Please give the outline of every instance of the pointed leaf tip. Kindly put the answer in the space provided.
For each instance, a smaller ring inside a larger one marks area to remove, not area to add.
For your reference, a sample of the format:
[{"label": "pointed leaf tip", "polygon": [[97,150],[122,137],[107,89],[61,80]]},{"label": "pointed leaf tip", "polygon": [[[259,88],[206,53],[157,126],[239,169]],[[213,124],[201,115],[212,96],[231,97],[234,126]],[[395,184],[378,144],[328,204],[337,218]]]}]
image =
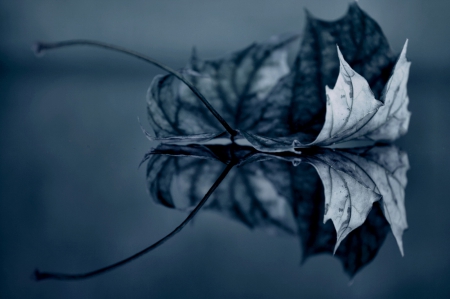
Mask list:
[{"label": "pointed leaf tip", "polygon": [[338,57],[340,61],[341,65],[343,63],[347,64],[347,63],[344,58],[341,51],[340,50],[339,46],[336,44],[337,51]]},{"label": "pointed leaf tip", "polygon": [[403,47],[400,55],[400,59],[402,58],[406,59],[406,54],[408,46],[408,44],[409,40],[407,38]]},{"label": "pointed leaf tip", "polygon": [[197,61],[198,59],[198,54],[196,46],[193,46],[191,51],[191,55],[190,59],[191,63],[193,63]]},{"label": "pointed leaf tip", "polygon": [[399,247],[399,249],[402,257],[404,257],[404,255],[403,242],[402,242],[398,245]]},{"label": "pointed leaf tip", "polygon": [[312,16],[309,10],[305,7],[304,10],[305,16],[306,14],[307,19],[312,18]]},{"label": "pointed leaf tip", "polygon": [[362,10],[359,5],[358,2],[358,0],[354,0],[353,2],[349,3],[349,7],[347,12],[346,15],[350,15],[352,13],[357,11],[361,12]]}]

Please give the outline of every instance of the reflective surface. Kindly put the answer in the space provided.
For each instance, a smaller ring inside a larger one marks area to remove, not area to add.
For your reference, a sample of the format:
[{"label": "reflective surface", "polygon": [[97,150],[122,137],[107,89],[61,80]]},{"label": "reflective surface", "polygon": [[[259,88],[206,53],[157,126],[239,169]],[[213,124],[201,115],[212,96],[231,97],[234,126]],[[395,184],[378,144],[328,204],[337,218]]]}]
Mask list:
[{"label": "reflective surface", "polygon": [[[363,269],[350,281],[338,259],[329,254],[314,256],[300,266],[302,258],[301,244],[297,238],[272,236],[261,230],[252,230],[241,223],[205,209],[178,235],[162,247],[139,260],[115,271],[93,279],[74,283],[51,281],[37,283],[28,278],[36,266],[43,270],[83,272],[107,265],[144,248],[169,232],[185,218],[186,213],[154,204],[146,192],[146,167],[136,170],[144,154],[151,146],[141,132],[136,117],[146,120],[145,93],[157,70],[110,54],[100,55],[104,61],[118,61],[116,65],[94,65],[87,50],[77,59],[79,68],[57,64],[76,56],[77,51],[60,53],[36,61],[31,55],[22,61],[9,60],[12,54],[2,57],[0,122],[1,126],[0,245],[0,298],[100,298],[104,297],[167,298],[268,298],[329,297],[366,298],[424,298],[449,296],[450,252],[447,185],[449,181],[448,136],[450,102],[448,61],[443,57],[434,65],[430,61],[440,56],[433,54],[441,39],[436,31],[442,19],[433,14],[420,14],[418,19],[429,21],[407,23],[414,15],[405,9],[406,18],[398,17],[405,26],[424,26],[413,38],[413,27],[395,32],[383,23],[392,13],[380,19],[383,3],[377,8],[380,12],[377,18],[392,42],[396,42],[391,36],[400,36],[396,50],[400,48],[404,37],[410,38],[412,67],[409,88],[412,115],[409,133],[395,143],[408,153],[410,165],[406,190],[406,205],[409,229],[403,235],[405,255],[402,259],[394,237],[389,233],[375,260]],[[286,29],[275,28],[273,33],[262,33],[256,37],[247,32],[239,35],[243,42],[235,41],[227,50],[238,48],[253,39],[262,39]],[[180,66],[190,51],[190,43],[183,58],[164,59],[164,53],[157,57],[175,67]],[[19,48],[28,53],[30,38],[17,34],[15,38],[23,40]],[[417,52],[423,39],[432,54]],[[348,7],[344,3],[341,11],[329,17],[340,15]],[[215,56],[222,54],[225,50],[211,50]],[[58,39],[61,35],[48,33],[49,38]],[[302,27],[302,18],[294,24]],[[422,9],[431,11],[432,4]],[[443,43],[439,51],[448,47]]]},{"label": "reflective surface", "polygon": [[449,247],[446,190],[448,162],[445,155],[446,136],[441,127],[447,123],[444,112],[448,104],[441,95],[445,95],[445,84],[439,76],[411,77],[411,91],[419,100],[410,104],[414,113],[409,134],[397,143],[407,150],[411,166],[406,191],[409,230],[404,235],[405,257],[401,257],[395,239],[389,233],[375,261],[357,274],[351,287],[340,263],[330,255],[322,255],[310,259],[301,266],[301,246],[296,238],[271,236],[261,230],[250,230],[246,226],[215,213],[204,211],[176,237],[162,247],[136,262],[103,276],[77,283],[49,282],[36,283],[28,278],[35,267],[50,271],[84,272],[115,262],[149,245],[170,231],[183,220],[187,213],[174,211],[153,203],[146,192],[145,167],[136,168],[149,146],[134,116],[146,117],[139,100],[148,83],[143,77],[124,77],[44,74],[39,76],[10,73],[4,81],[9,86],[1,92],[9,96],[2,109],[2,126],[3,130],[1,218],[2,238],[2,290],[6,297],[21,296],[43,297],[78,296],[150,296],[225,297],[242,295],[295,297],[301,294],[332,296],[383,296],[427,292],[446,294],[449,259],[447,253]]}]

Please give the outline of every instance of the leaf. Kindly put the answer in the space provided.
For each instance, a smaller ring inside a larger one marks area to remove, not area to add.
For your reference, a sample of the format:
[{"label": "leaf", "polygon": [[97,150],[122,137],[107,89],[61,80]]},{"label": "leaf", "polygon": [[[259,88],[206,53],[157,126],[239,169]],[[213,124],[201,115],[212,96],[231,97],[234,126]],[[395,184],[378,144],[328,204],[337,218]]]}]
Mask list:
[{"label": "leaf", "polygon": [[[150,152],[147,173],[150,193],[158,203],[171,207],[184,210],[195,206],[218,172],[223,168],[220,164],[238,163],[239,167],[232,170],[206,204],[205,209],[212,210],[242,223],[251,228],[261,228],[267,231],[291,235],[299,234],[302,240],[303,259],[320,252],[334,252],[345,265],[347,273],[354,275],[359,269],[372,260],[386,236],[386,227],[390,224],[402,253],[401,234],[406,227],[406,212],[404,208],[404,193],[408,163],[406,155],[393,146],[386,146],[335,151],[327,149],[306,150],[300,155],[285,154],[277,155],[258,152],[250,147],[211,145],[193,145],[185,146],[161,145]],[[375,211],[371,211],[374,202],[381,199],[380,208],[377,204]],[[330,218],[336,229],[330,229],[326,222]],[[154,167],[163,164],[157,161],[165,161],[165,167]],[[380,221],[381,209],[385,216]],[[307,167],[307,163],[313,165],[317,172],[313,168]]]},{"label": "leaf", "polygon": [[[377,23],[354,3],[342,19],[330,22],[315,19],[309,13],[302,43],[293,67],[289,69],[287,62],[287,47],[296,36],[276,37],[265,43],[252,46],[221,59],[200,62],[194,54],[185,74],[219,112],[229,124],[239,129],[239,138],[245,138],[258,150],[268,152],[296,151],[297,147],[326,146],[355,139],[365,139],[379,141],[392,141],[407,132],[410,115],[407,109],[408,99],[406,88],[410,64],[406,59],[406,43],[398,60],[392,53],[387,41]],[[177,141],[209,140],[223,134],[219,124],[187,87],[170,75],[156,77],[150,88],[148,99],[149,118],[157,136],[170,142],[174,140],[172,136],[178,136]],[[326,87],[335,84],[333,89]]]}]

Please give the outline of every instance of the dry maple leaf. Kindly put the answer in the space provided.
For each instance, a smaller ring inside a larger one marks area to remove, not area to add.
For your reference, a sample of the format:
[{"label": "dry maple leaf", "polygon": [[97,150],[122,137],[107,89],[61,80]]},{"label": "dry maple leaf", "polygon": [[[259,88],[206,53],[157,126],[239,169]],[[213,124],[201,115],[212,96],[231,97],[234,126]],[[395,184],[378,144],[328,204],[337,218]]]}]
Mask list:
[{"label": "dry maple leaf", "polygon": [[232,141],[244,138],[259,151],[270,152],[293,151],[297,148],[316,146],[325,146],[356,139],[367,139],[377,141],[392,141],[406,133],[409,123],[408,98],[406,88],[410,64],[406,59],[407,42],[397,60],[392,53],[387,41],[377,23],[353,2],[344,18],[331,22],[317,20],[308,14],[308,21],[294,67],[288,67],[288,47],[299,35],[275,36],[265,43],[255,44],[220,59],[200,61],[195,53],[186,68],[178,72],[144,55],[119,47],[99,42],[84,40],[74,40],[55,43],[37,43],[34,48],[38,54],[45,50],[77,45],[89,45],[125,53],[146,61],[168,71],[170,75],[158,76],[153,80],[148,93],[148,117],[156,136],[146,133],[151,140],[158,140],[166,143],[199,142],[219,137],[229,137]]}]

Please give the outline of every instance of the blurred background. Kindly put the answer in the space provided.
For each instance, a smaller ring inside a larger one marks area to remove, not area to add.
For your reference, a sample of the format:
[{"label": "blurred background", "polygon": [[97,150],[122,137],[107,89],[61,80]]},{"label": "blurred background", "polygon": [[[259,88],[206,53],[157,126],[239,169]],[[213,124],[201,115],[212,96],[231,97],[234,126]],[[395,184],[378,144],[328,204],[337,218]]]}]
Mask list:
[{"label": "blurred background", "polygon": [[350,1],[315,1],[311,0],[193,1],[11,1],[1,0],[0,8],[0,298],[309,298],[450,298],[450,227],[448,186],[450,165],[448,136],[450,104],[450,44],[448,40],[450,2],[441,0],[359,1],[360,6],[381,25],[394,51],[399,52],[407,37],[410,41],[407,56],[412,62],[409,86],[411,121],[409,133],[396,143],[408,152],[411,167],[406,195],[409,229],[404,236],[405,257],[401,257],[393,237],[389,235],[377,258],[353,279],[351,286],[338,261],[327,255],[316,257],[299,266],[300,252],[298,239],[272,237],[263,232],[254,231],[212,213],[202,213],[179,235],[161,248],[123,268],[90,280],[75,282],[44,281],[38,284],[29,278],[34,269],[68,272],[83,272],[107,265],[140,250],[166,234],[184,218],[185,214],[154,205],[146,192],[145,170],[136,168],[146,151],[152,146],[141,132],[137,119],[146,120],[146,91],[153,77],[161,71],[135,59],[101,50],[80,47],[52,52],[39,59],[29,50],[34,40],[53,41],[77,38],[93,39],[120,45],[146,54],[174,68],[183,67],[195,45],[201,58],[214,58],[242,48],[255,41],[264,41],[274,34],[302,31],[305,23],[305,8],[320,19],[333,20],[345,15]]}]

